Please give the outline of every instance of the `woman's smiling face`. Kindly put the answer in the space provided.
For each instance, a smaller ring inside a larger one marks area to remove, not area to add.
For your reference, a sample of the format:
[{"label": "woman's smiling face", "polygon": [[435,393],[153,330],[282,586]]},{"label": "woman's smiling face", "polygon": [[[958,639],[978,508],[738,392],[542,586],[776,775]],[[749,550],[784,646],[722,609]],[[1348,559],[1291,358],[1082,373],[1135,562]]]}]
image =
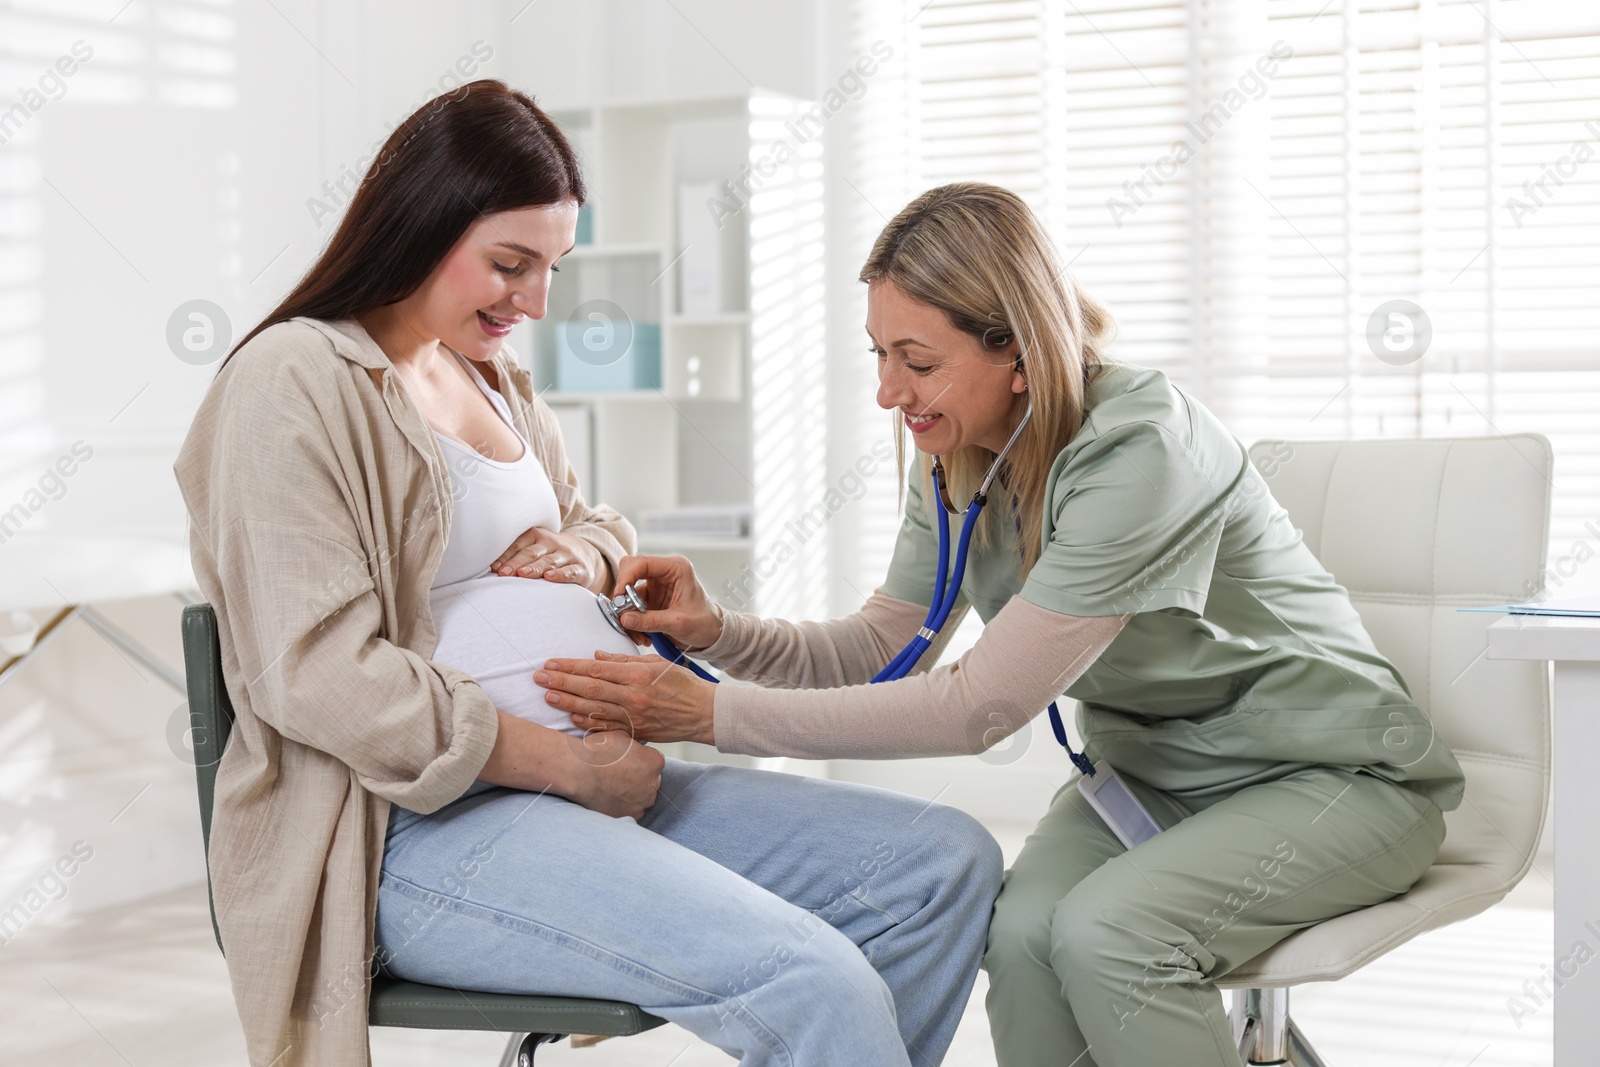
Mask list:
[{"label": "woman's smiling face", "polygon": [[418,326],[465,356],[480,361],[492,359],[511,330],[523,318],[544,318],[552,273],[558,269],[555,263],[573,247],[578,207],[572,200],[502,212],[476,220],[408,301],[414,309]]},{"label": "woman's smiling face", "polygon": [[1022,415],[1019,398],[1027,389],[1023,375],[1015,369],[1017,350],[1015,340],[1003,349],[985,349],[980,340],[954,326],[942,310],[915,300],[891,282],[879,280],[869,285],[867,327],[878,361],[879,386],[876,401],[884,409],[898,408],[920,451],[945,456],[969,445],[978,445],[998,454]]}]

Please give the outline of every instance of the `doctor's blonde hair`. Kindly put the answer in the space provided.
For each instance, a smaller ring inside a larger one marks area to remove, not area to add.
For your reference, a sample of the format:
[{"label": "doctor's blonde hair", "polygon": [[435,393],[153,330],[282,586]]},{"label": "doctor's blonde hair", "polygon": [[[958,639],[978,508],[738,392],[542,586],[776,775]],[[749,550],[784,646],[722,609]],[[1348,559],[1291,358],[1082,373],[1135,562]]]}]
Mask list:
[{"label": "doctor's blonde hair", "polygon": [[[1026,574],[1040,556],[1042,513],[1052,462],[1083,426],[1087,388],[1107,361],[1105,354],[1114,326],[1109,310],[1081,290],[1033,212],[1015,193],[992,184],[965,182],[939,186],[920,195],[891,220],[878,237],[858,278],[865,283],[890,282],[912,299],[943,311],[953,326],[978,340],[984,351],[1019,361],[1034,412],[990,492],[991,506],[977,534],[981,541],[993,536],[990,521],[1011,522],[1010,497],[1016,495],[1021,573]],[[963,506],[977,489],[996,454],[974,444],[943,458],[951,501]],[[932,459],[922,456],[919,471],[928,507],[939,507],[932,483]],[[895,435],[903,485],[904,443],[897,413]]]}]

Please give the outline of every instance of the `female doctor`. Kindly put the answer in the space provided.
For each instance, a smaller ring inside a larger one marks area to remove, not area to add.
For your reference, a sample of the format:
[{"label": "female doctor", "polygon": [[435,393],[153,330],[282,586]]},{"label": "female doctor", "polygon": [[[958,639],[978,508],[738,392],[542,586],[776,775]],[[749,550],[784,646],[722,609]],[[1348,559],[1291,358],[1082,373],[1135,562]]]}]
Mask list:
[{"label": "female doctor", "polygon": [[[824,623],[795,623],[724,611],[708,599],[685,559],[630,557],[621,562],[617,589],[643,578],[647,610],[621,615],[630,630],[658,632],[749,685],[713,684],[651,656],[549,661],[534,677],[580,726],[627,730],[644,741],[698,740],[728,752],[820,758],[897,758],[981,752],[1017,730],[1064,692],[1079,702],[1077,728],[1102,775],[1121,778],[1162,830],[1129,851],[1073,781],[1060,790],[1009,872],[993,918],[985,961],[993,1036],[1000,1065],[1239,1065],[1215,979],[1301,928],[1405,892],[1433,862],[1464,783],[1454,756],[1432,733],[1395,667],[1378,653],[1344,591],[1310,553],[1238,443],[1208,411],[1159,372],[1106,360],[1109,314],[1077,288],[1036,219],[1015,194],[989,185],[955,184],[925,192],[886,226],[862,271],[881,407],[897,410],[919,450],[887,579],[856,614]],[[924,623],[939,561],[932,459],[942,462],[952,503],[971,497],[1020,425],[1014,445],[998,466],[956,611],[974,607],[986,625],[977,644],[956,662],[919,673],[887,684],[865,685]]]}]

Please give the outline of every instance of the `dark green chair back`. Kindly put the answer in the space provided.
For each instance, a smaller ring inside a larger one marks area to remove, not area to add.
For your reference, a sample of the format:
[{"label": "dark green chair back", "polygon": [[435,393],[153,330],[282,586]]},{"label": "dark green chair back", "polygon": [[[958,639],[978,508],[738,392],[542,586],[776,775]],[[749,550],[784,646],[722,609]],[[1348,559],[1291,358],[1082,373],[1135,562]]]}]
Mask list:
[{"label": "dark green chair back", "polygon": [[[196,771],[202,832],[207,859],[209,897],[209,842],[217,767],[227,743],[235,717],[223,679],[219,636],[214,613],[210,605],[202,603],[185,607],[181,621],[192,744]],[[213,899],[211,903],[212,925],[220,950],[222,946]]]}]

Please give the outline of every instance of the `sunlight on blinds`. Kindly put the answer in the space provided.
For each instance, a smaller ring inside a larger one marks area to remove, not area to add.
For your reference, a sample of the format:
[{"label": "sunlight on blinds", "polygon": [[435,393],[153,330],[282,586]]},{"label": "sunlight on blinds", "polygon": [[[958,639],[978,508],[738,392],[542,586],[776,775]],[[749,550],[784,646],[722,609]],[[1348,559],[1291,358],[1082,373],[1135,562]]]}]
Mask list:
[{"label": "sunlight on blinds", "polygon": [[1039,5],[1035,0],[969,0],[965,2],[928,4],[913,21],[914,47],[912,57],[917,103],[915,123],[918,189],[960,180],[982,180],[1009,187],[1036,204],[1044,181],[1042,157],[1044,115],[1039,105],[1043,80],[1043,39]]},{"label": "sunlight on blinds", "polygon": [[[851,50],[865,55],[879,41],[893,50],[851,118],[843,168],[850,200],[839,239],[857,252],[852,265],[864,261],[879,230],[915,195],[935,185],[961,180],[987,180],[1019,191],[1037,210],[1046,210],[1046,124],[1052,119],[1038,105],[1047,83],[1043,6],[1038,0],[894,0],[858,0],[851,8]],[[884,578],[900,519],[895,464],[881,463],[858,506],[855,538],[838,559],[840,577],[857,598],[863,598]],[[892,416],[875,406],[875,365],[866,353],[866,334],[861,333],[859,348],[847,351],[851,373],[847,462],[891,441],[898,432]],[[865,292],[844,313],[865,322]]]},{"label": "sunlight on blinds", "polygon": [[771,146],[791,144],[791,123],[802,121],[808,107],[789,99],[754,95],[750,99],[750,165],[770,177],[750,199],[751,386],[755,500],[754,557],[759,581],[753,611],[796,619],[826,617],[826,586],[816,578],[827,571],[827,538],[814,535],[830,514],[823,464],[816,461],[825,448],[825,364],[812,356],[823,349],[822,141],[812,137],[778,159]]},{"label": "sunlight on blinds", "polygon": [[[835,159],[843,190],[833,209],[837,224],[830,229],[829,240],[839,242],[848,253],[843,261],[854,272],[864,262],[879,231],[910,197],[917,182],[917,142],[909,119],[917,110],[910,66],[911,17],[916,9],[903,2],[887,3],[858,0],[850,10],[850,55],[867,54],[877,42],[890,53],[873,78],[870,89],[847,116],[841,154]],[[865,286],[854,285],[847,290],[853,298],[836,311],[846,320],[840,335],[849,338],[840,351],[832,353],[842,401],[831,409],[841,412],[835,435],[840,462],[830,462],[831,469],[870,453],[874,442],[893,443],[897,430],[893,417],[875,405],[876,364],[867,350]],[[833,571],[840,588],[835,607],[851,611],[883,580],[899,525],[898,486],[894,462],[879,464],[860,501],[853,506],[847,542],[837,545]]]},{"label": "sunlight on blinds", "polygon": [[[59,550],[62,536],[102,536],[106,514],[116,514],[118,532],[163,542],[151,551],[187,571],[183,508],[172,483],[171,458],[184,427],[161,422],[148,402],[122,417],[150,381],[144,374],[153,361],[175,362],[157,339],[131,326],[119,304],[149,284],[162,293],[149,304],[169,307],[190,296],[197,279],[237,279],[240,269],[240,155],[232,141],[195,139],[201,117],[221,122],[237,107],[237,19],[230,0],[215,0],[206,11],[90,0],[69,4],[32,1],[0,5],[0,74],[7,88],[0,109],[0,543],[13,553]],[[203,198],[183,225],[184,247],[215,252],[216,259],[172,255],[159,273],[135,236],[145,221],[162,216],[163,206],[149,197],[154,182],[173,204],[186,202],[173,183]],[[148,165],[119,171],[102,131],[136,131],[138,149],[160,155],[173,137],[178,122],[189,132],[187,165],[156,182]],[[36,566],[24,566],[22,579],[8,578],[0,600],[13,604],[83,598],[91,567],[45,578]],[[105,322],[125,349],[106,373],[87,375],[70,371]],[[92,467],[46,497],[37,488],[40,472],[71,453],[73,444],[95,457]],[[124,204],[139,205],[123,228],[106,221]],[[72,262],[52,275],[45,267],[69,248]],[[84,286],[89,279],[96,311],[82,314]],[[110,569],[129,575],[144,573],[132,559]],[[76,327],[60,328],[64,313]]]},{"label": "sunlight on blinds", "polygon": [[[1599,589],[1600,535],[1600,160],[1600,7],[1549,0],[1079,0],[1063,5],[1000,1],[915,5],[859,0],[854,9],[858,45],[899,19],[907,50],[905,91],[869,101],[871,130],[903,129],[904,158],[856,151],[845,172],[883,190],[889,212],[904,201],[886,194],[898,179],[907,195],[948,180],[988,179],[1018,190],[1039,210],[1083,286],[1108,303],[1119,322],[1119,358],[1163,369],[1218,413],[1240,438],[1434,436],[1544,432],[1557,450],[1550,572],[1544,591],[1554,596]],[[871,144],[863,122],[857,146]]]},{"label": "sunlight on blinds", "polygon": [[[1267,434],[1370,437],[1545,433],[1556,451],[1551,555],[1555,561],[1586,533],[1585,522],[1600,517],[1600,184],[1577,169],[1600,143],[1600,14],[1550,0],[1392,5],[1336,3],[1320,16],[1311,0],[1268,0],[1274,30],[1296,45],[1273,89],[1268,194],[1274,211],[1268,295],[1272,385],[1265,405],[1229,420],[1243,437]],[[1554,596],[1600,586],[1600,570],[1555,576],[1544,591]],[[1416,322],[1393,318],[1375,323],[1397,299],[1421,309]],[[1427,345],[1405,343],[1417,330]]]},{"label": "sunlight on blinds", "polygon": [[1064,94],[1058,104],[1065,112],[1065,170],[1054,177],[1064,190],[1065,224],[1054,227],[1054,236],[1075,274],[1118,317],[1121,358],[1180,374],[1189,361],[1192,237],[1187,209],[1191,172],[1183,164],[1188,151],[1178,149],[1189,117],[1188,14],[1182,4],[1143,4],[1104,0],[1089,0],[1071,9],[1064,28]]}]

